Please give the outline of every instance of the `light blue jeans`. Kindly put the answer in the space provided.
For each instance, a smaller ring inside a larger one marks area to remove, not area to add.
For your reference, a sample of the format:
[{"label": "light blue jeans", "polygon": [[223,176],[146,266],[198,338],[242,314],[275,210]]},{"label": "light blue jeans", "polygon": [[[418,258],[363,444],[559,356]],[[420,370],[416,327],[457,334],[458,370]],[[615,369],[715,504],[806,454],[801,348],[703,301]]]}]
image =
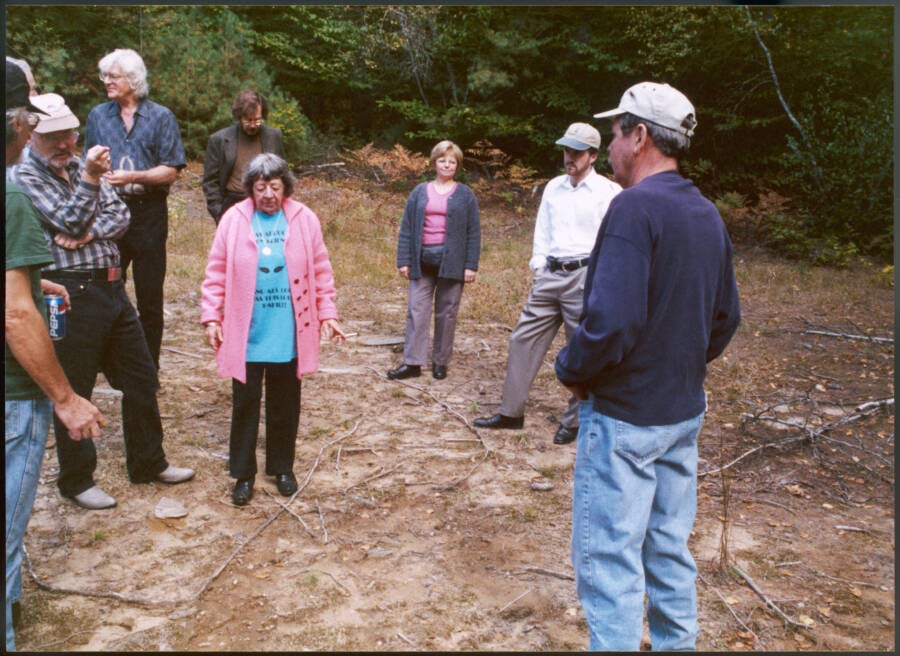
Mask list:
[{"label": "light blue jeans", "polygon": [[645,591],[648,599],[647,615],[653,650],[694,650],[697,633],[696,567],[687,545],[696,514],[697,439],[705,413],[675,425],[642,427],[616,420],[593,410],[593,397],[581,403],[574,479],[572,553],[577,592],[588,620],[591,650],[636,651],[640,648]]},{"label": "light blue jeans", "polygon": [[6,648],[10,651],[15,649],[12,621],[12,604],[21,597],[22,544],[36,495],[46,440],[53,412],[52,403],[47,399],[5,400],[5,440],[6,594]]}]

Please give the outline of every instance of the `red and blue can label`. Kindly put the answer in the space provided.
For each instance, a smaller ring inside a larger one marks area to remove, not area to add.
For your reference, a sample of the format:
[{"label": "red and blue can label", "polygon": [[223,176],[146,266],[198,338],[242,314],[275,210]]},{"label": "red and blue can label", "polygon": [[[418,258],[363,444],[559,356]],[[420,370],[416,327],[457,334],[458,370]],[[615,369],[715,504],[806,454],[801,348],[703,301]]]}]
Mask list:
[{"label": "red and blue can label", "polygon": [[64,299],[61,295],[51,294],[45,295],[45,303],[47,308],[49,323],[49,332],[52,340],[60,340],[64,338],[66,333],[66,312],[64,306]]}]

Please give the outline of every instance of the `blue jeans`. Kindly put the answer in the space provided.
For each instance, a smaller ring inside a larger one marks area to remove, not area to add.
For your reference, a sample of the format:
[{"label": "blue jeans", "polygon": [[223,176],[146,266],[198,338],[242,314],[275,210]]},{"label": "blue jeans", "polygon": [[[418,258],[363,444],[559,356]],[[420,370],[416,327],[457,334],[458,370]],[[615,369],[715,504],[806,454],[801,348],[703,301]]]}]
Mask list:
[{"label": "blue jeans", "polygon": [[697,633],[696,567],[687,544],[696,514],[697,439],[705,413],[681,423],[663,426],[637,426],[605,416],[592,408],[593,397],[581,403],[574,479],[572,557],[577,592],[588,620],[591,650],[636,651],[640,648],[645,591],[648,599],[647,615],[653,650],[694,650]]},{"label": "blue jeans", "polygon": [[5,506],[6,528],[6,650],[15,650],[12,620],[12,604],[21,597],[22,544],[36,495],[46,440],[52,415],[52,405],[49,399],[5,400]]}]

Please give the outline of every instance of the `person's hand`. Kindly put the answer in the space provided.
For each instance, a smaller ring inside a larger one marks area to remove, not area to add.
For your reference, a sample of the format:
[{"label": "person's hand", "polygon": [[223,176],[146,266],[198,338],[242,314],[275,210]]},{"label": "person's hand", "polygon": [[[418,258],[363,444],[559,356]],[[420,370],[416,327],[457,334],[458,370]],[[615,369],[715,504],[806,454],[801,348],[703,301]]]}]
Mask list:
[{"label": "person's hand", "polygon": [[562,383],[572,394],[575,398],[581,401],[587,400],[589,396],[589,391],[587,387],[582,383],[578,383],[570,384]]},{"label": "person's hand", "polygon": [[346,341],[346,336],[335,319],[327,319],[321,323],[320,330],[321,337],[328,339],[335,344],[340,344]]},{"label": "person's hand", "polygon": [[211,321],[204,324],[205,331],[207,340],[209,344],[214,351],[218,351],[223,341],[223,333],[221,324],[215,321]]},{"label": "person's hand", "polygon": [[66,287],[60,284],[45,279],[41,279],[41,289],[44,295],[57,295],[63,298],[62,310],[68,310],[71,308],[70,303],[70,299],[68,291]]},{"label": "person's hand", "polygon": [[124,186],[128,184],[132,184],[136,182],[136,172],[132,170],[120,169],[108,171],[104,176],[104,177],[108,183],[114,186]]},{"label": "person's hand", "polygon": [[464,269],[464,279],[465,283],[471,283],[475,282],[477,275],[477,271],[469,269]]},{"label": "person's hand", "polygon": [[408,266],[402,266],[398,268],[399,275],[400,274],[402,278],[408,279],[409,277],[410,267]]},{"label": "person's hand", "polygon": [[110,168],[111,162],[108,146],[94,145],[84,154],[85,174],[92,178],[98,178],[108,172]]},{"label": "person's hand", "polygon": [[70,436],[73,440],[90,439],[100,437],[100,429],[106,425],[106,421],[98,409],[86,399],[73,393],[65,401],[54,404],[54,411],[58,418],[67,428]]},{"label": "person's hand", "polygon": [[53,239],[57,245],[65,249],[74,250],[92,241],[94,237],[90,229],[86,234],[86,235],[80,238],[71,237],[57,232]]}]

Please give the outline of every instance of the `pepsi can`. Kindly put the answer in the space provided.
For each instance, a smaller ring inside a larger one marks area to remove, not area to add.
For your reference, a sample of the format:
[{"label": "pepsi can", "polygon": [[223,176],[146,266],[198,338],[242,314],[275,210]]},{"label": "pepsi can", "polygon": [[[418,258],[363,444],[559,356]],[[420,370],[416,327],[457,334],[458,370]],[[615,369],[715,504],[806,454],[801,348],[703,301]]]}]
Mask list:
[{"label": "pepsi can", "polygon": [[51,339],[55,341],[63,339],[66,333],[66,312],[64,306],[64,299],[61,295],[51,294],[45,295],[45,303],[47,308],[49,323],[49,332]]}]

